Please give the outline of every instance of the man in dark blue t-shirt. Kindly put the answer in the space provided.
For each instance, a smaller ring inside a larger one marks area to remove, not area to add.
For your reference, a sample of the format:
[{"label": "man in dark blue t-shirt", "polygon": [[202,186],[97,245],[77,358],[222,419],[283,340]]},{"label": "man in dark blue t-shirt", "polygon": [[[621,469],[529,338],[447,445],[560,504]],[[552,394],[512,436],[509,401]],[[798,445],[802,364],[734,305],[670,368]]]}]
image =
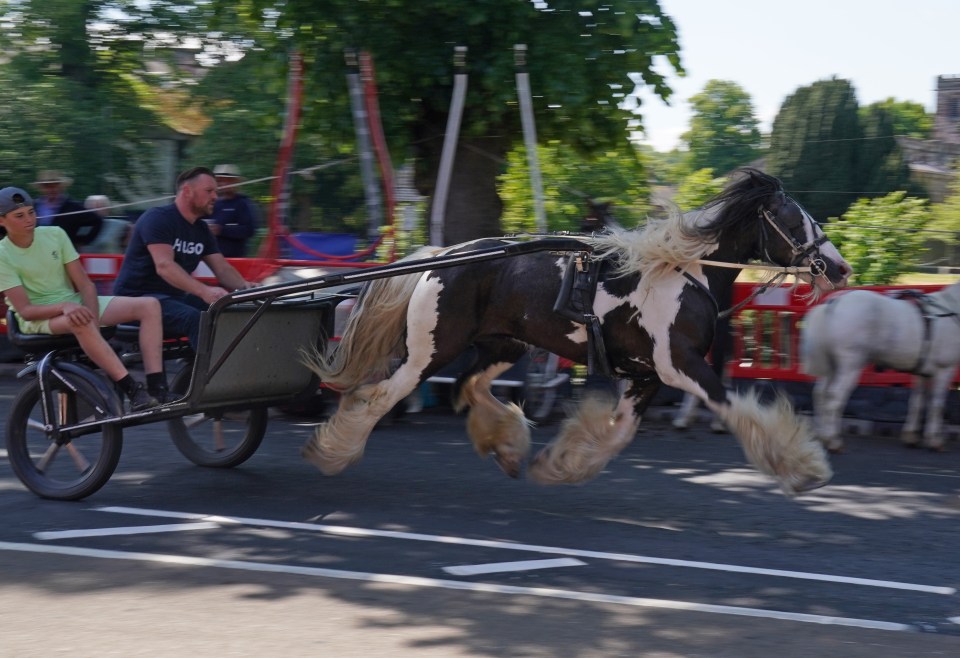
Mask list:
[{"label": "man in dark blue t-shirt", "polygon": [[[130,296],[151,296],[160,300],[165,334],[186,335],[196,350],[201,311],[230,291],[249,288],[256,285],[245,280],[220,252],[215,239],[204,219],[210,216],[217,197],[217,184],[211,170],[198,166],[181,174],[177,180],[177,194],[173,204],[150,209],[143,214],[134,226],[120,271],[114,286],[114,294]],[[223,287],[207,285],[190,275],[201,262],[205,263]]]}]

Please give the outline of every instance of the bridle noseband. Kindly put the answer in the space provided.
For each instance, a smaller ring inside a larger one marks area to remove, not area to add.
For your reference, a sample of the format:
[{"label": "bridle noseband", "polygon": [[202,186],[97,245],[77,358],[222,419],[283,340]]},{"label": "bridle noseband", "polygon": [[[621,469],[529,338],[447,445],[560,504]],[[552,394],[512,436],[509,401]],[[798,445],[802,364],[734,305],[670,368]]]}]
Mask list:
[{"label": "bridle noseband", "polygon": [[809,243],[802,243],[791,234],[785,231],[776,217],[761,205],[758,209],[758,216],[765,220],[767,224],[761,224],[761,248],[764,258],[771,262],[775,262],[768,253],[768,238],[766,229],[769,224],[789,246],[793,256],[790,265],[795,266],[808,259],[811,275],[827,278],[826,272],[827,268],[826,263],[820,251],[820,246],[829,240],[824,232],[816,238],[818,224],[804,211],[800,209],[804,223],[810,222],[811,232],[815,237]]}]

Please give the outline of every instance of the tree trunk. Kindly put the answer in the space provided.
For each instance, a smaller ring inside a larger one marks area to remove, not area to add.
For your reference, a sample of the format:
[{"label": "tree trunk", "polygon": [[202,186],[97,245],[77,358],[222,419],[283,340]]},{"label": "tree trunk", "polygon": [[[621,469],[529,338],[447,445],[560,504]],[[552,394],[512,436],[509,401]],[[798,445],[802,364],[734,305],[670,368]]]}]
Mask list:
[{"label": "tree trunk", "polygon": [[[497,192],[497,176],[503,172],[505,156],[509,144],[508,140],[501,138],[469,138],[461,136],[458,142],[444,216],[443,241],[443,246],[461,243],[479,238],[502,235],[500,220],[503,204]],[[421,134],[428,134],[433,138],[421,140],[416,184],[420,193],[431,197],[428,218],[432,216],[432,210],[443,140],[443,132],[437,125]]]}]

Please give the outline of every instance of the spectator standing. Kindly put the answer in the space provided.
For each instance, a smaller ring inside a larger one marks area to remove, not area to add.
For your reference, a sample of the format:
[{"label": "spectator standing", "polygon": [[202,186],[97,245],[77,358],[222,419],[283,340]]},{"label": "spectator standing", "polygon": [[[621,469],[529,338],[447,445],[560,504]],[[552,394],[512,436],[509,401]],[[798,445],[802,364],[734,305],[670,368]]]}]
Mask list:
[{"label": "spectator standing", "polygon": [[218,196],[210,221],[211,232],[216,236],[219,248],[224,257],[245,257],[247,253],[247,243],[254,234],[259,222],[259,212],[255,204],[250,198],[239,191],[238,186],[243,180],[236,165],[224,164],[214,167],[214,173],[218,187]]},{"label": "spectator standing", "polygon": [[64,230],[75,248],[90,244],[97,236],[104,220],[98,213],[87,210],[82,203],[67,196],[66,190],[73,182],[71,178],[56,170],[45,170],[40,172],[38,180],[33,183],[42,193],[36,200],[35,204],[38,226],[58,226]]}]

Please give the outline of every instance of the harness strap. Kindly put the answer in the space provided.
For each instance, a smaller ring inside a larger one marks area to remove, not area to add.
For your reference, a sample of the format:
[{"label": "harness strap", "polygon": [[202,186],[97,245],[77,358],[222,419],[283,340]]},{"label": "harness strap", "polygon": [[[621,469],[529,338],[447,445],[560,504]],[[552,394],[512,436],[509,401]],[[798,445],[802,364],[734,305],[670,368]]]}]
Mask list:
[{"label": "harness strap", "polygon": [[606,351],[599,319],[593,312],[593,303],[603,262],[593,258],[586,252],[574,252],[568,259],[558,296],[552,310],[562,317],[585,326],[587,335],[587,367],[589,375],[600,374],[611,376],[612,372]]},{"label": "harness strap", "polygon": [[719,304],[713,294],[706,285],[678,266],[676,266],[674,271],[676,271],[702,291],[709,299],[712,303],[717,314],[720,315],[720,309]]}]

